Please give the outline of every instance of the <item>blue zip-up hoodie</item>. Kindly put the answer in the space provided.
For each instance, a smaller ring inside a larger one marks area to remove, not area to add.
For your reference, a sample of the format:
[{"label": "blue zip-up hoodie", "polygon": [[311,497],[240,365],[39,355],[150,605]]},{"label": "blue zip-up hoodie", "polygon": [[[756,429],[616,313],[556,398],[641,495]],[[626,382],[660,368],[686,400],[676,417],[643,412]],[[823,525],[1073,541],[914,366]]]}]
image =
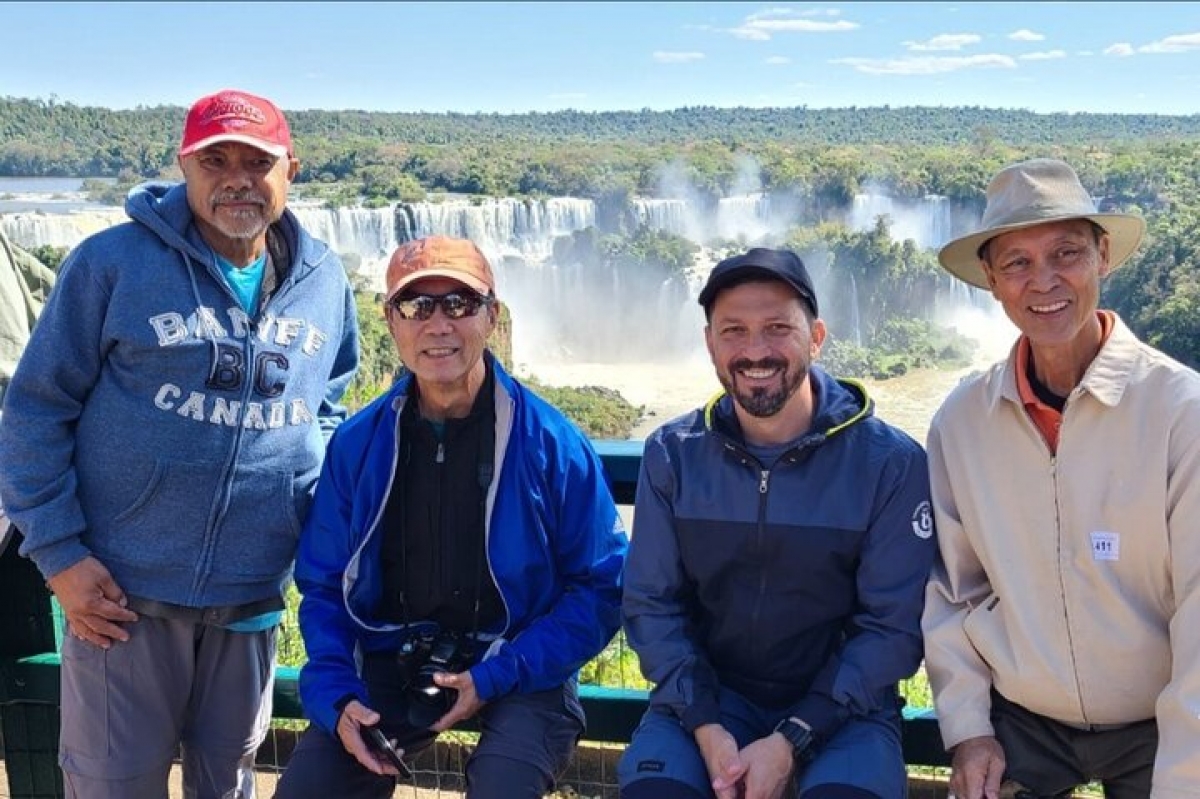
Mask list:
[{"label": "blue zip-up hoodie", "polygon": [[243,312],[193,223],[184,185],[147,184],[131,191],[125,207],[132,221],[90,236],[71,252],[13,378],[0,427],[0,493],[7,511],[26,537],[21,549],[49,578],[90,554],[100,559],[127,594],[194,607],[244,604],[280,594],[287,577],[322,458],[326,435],[346,414],[338,403],[359,361],[354,299],[339,257],[305,232],[287,210],[269,234],[281,281],[254,319]]},{"label": "blue zip-up hoodie", "polygon": [[652,703],[672,708],[688,730],[720,720],[717,688],[726,686],[762,706],[800,717],[826,742],[848,718],[895,706],[895,683],[915,672],[923,655],[920,623],[925,583],[935,552],[925,453],[915,440],[875,418],[864,388],[849,381],[836,381],[815,366],[810,372],[816,398],[816,415],[809,431],[768,470],[745,448],[730,397],[722,393],[708,406],[664,425],[647,440],[636,497],[635,526],[625,578],[623,616],[629,643],[639,656],[643,672],[654,684]]},{"label": "blue zip-up hoodie", "polygon": [[[587,439],[554,408],[515,381],[487,354],[495,373],[496,471],[487,496],[485,535],[488,570],[504,602],[505,615],[499,628],[483,631],[496,637],[482,661],[470,669],[479,698],[488,701],[512,693],[527,693],[561,686],[606,646],[619,627],[620,579],[628,542],[605,479],[602,464]],[[343,700],[351,696],[370,707],[367,688],[358,671],[360,652],[395,651],[411,629],[382,621],[377,615],[382,589],[382,519],[399,454],[399,417],[414,378],[409,375],[339,428],[332,439],[297,557],[296,580],[302,596],[299,617],[308,657],[300,676],[300,693],[308,717],[321,728],[333,735]],[[413,627],[428,628],[428,622],[416,622]]]}]

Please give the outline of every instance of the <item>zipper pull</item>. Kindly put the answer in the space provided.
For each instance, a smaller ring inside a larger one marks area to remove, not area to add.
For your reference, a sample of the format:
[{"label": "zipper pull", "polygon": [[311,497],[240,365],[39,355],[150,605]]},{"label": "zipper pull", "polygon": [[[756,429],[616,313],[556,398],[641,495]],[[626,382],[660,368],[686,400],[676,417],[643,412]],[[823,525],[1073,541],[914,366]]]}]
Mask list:
[{"label": "zipper pull", "polygon": [[759,490],[760,494],[766,494],[768,490],[769,470],[761,470],[760,475],[760,479]]},{"label": "zipper pull", "polygon": [[435,462],[439,464],[444,463],[444,459],[445,455],[444,450],[444,443],[439,441],[438,444],[435,458]]}]

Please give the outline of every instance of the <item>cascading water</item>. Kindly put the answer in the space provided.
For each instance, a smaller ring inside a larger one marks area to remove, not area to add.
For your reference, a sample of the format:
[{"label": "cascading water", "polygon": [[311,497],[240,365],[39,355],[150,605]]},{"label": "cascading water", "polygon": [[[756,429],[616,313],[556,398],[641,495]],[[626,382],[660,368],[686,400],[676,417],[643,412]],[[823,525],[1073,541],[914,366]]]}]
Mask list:
[{"label": "cascading water", "polygon": [[[672,361],[702,355],[702,316],[695,300],[700,285],[719,254],[705,248],[689,275],[668,276],[658,268],[626,269],[621,274],[596,275],[581,267],[554,263],[554,239],[596,226],[596,205],[589,199],[449,198],[436,202],[402,203],[375,209],[353,208],[330,209],[299,201],[291,206],[308,230],[344,256],[361,284],[381,289],[387,260],[399,242],[434,233],[471,238],[488,254],[496,269],[500,295],[514,312],[514,357],[531,361],[550,356],[601,361]],[[796,222],[805,200],[792,194],[753,192],[706,202],[693,198],[632,198],[624,208],[622,225],[628,232],[642,225],[687,237],[700,245],[734,240],[742,246],[777,244]],[[974,223],[973,213],[937,197],[900,201],[875,192],[857,196],[844,221],[859,231],[873,227],[879,214],[891,218],[893,238],[913,238],[919,246],[937,246]],[[24,246],[72,246],[87,236],[126,219],[121,208],[102,208],[58,213],[0,213],[0,226],[12,240]],[[987,296],[947,276],[937,284],[937,310],[961,307],[989,308],[993,304]],[[811,264],[823,303],[837,303],[837,291],[858,292],[854,281],[838,281],[818,264]],[[857,298],[850,297],[854,341],[862,342]]]}]

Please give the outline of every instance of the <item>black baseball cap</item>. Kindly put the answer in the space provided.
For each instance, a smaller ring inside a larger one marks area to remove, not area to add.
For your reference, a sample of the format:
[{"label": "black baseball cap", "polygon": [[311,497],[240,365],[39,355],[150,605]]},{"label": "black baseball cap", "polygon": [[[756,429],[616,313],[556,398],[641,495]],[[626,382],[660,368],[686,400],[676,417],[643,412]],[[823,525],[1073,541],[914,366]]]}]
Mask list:
[{"label": "black baseball cap", "polygon": [[790,286],[809,307],[814,317],[819,316],[817,299],[811,278],[801,259],[793,251],[764,248],[754,248],[745,253],[730,257],[718,263],[710,273],[707,282],[699,294],[698,303],[705,308],[706,315],[710,313],[712,304],[721,290],[736,282],[758,278],[782,281]]}]

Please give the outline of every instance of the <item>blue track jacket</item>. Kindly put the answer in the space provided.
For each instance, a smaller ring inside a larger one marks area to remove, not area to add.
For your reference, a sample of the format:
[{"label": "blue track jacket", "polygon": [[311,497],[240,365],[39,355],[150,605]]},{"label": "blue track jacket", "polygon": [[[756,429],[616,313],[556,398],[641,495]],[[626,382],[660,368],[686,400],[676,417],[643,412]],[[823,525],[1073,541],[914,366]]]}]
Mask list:
[{"label": "blue track jacket", "polygon": [[672,708],[688,730],[720,720],[718,687],[732,689],[760,706],[786,710],[810,723],[819,740],[828,740],[851,715],[866,714],[895,701],[895,682],[914,673],[923,657],[920,624],[924,586],[935,552],[925,451],[911,438],[872,416],[872,404],[860,384],[836,381],[814,366],[811,375],[817,400],[812,429],[767,470],[744,448],[730,397],[721,394],[706,407],[664,425],[647,442],[637,490],[634,533],[625,578],[623,613],[628,640],[640,658],[643,674],[654,683],[651,703]]},{"label": "blue track jacket", "polygon": [[[494,365],[495,380],[497,472],[487,496],[486,547],[489,570],[506,607],[502,628],[485,632],[498,636],[481,662],[470,669],[479,697],[487,702],[510,693],[534,692],[562,685],[606,646],[619,627],[620,579],[628,543],[599,459],[587,439],[557,411]],[[295,578],[302,595],[299,618],[309,660],[300,673],[300,693],[308,718],[332,735],[340,712],[337,703],[349,695],[370,706],[366,687],[356,667],[356,653],[395,650],[410,632],[405,626],[380,622],[382,520],[397,461],[399,417],[413,378],[410,374],[339,428],[330,444],[311,513],[302,533]]]},{"label": "blue track jacket", "polygon": [[253,317],[244,311],[221,274],[213,252],[196,231],[184,184],[147,184],[131,191],[125,207],[132,220],[88,237],[70,253],[11,382],[0,427],[0,489],[6,510],[25,536],[22,549],[48,578],[93,554],[128,594],[193,607],[242,604],[279,596],[287,580],[329,433],[346,415],[340,401],[359,361],[358,328],[353,294],[338,256],[305,232],[294,215],[286,210],[270,231],[281,282]]}]

